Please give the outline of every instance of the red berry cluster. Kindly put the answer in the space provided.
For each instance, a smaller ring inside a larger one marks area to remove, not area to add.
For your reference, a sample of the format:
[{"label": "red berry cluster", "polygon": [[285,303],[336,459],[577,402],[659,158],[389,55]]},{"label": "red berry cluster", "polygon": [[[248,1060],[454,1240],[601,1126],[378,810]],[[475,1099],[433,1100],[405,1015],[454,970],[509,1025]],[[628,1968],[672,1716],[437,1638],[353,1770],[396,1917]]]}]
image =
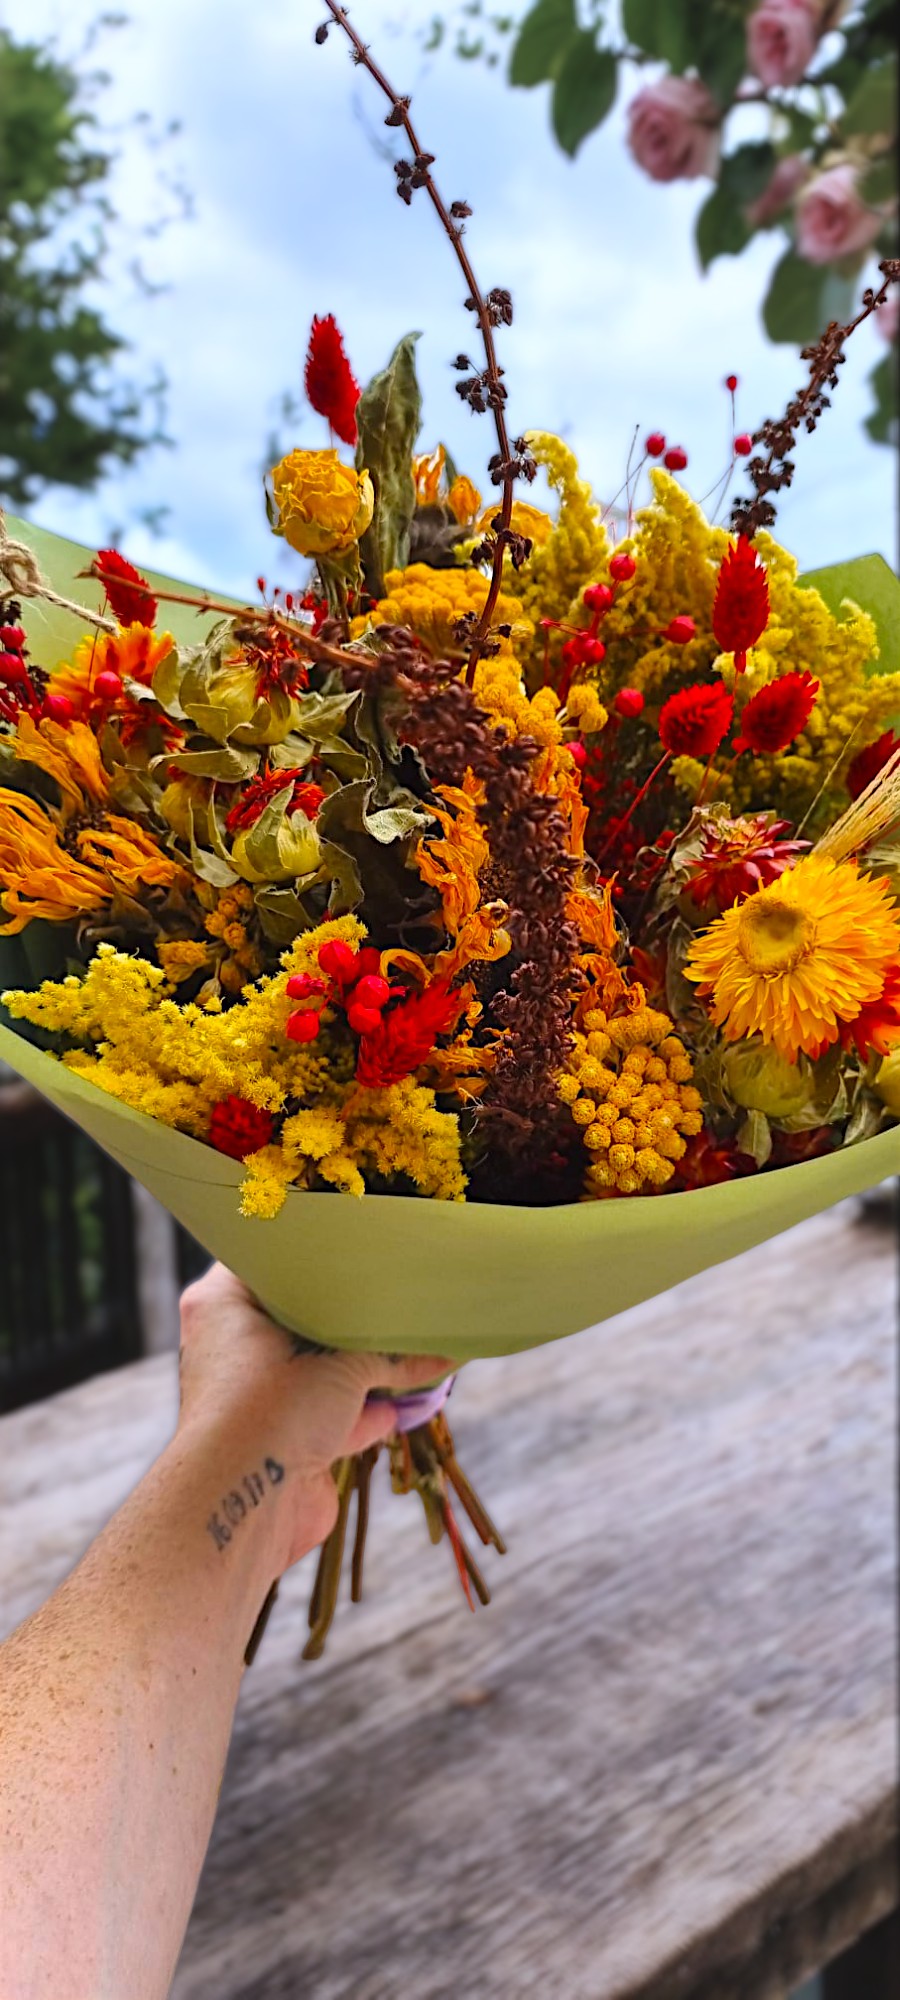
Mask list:
[{"label": "red berry cluster", "polygon": [[681,445],[668,447],[666,439],[662,432],[656,431],[649,434],[645,440],[645,451],[647,455],[656,458],[662,457],[664,464],[669,471],[676,472],[684,470],[688,463],[688,455]]},{"label": "red berry cluster", "polygon": [[0,626],[0,719],[14,725],[22,713],[28,714],[35,722],[47,717],[62,725],[69,723],[75,713],[71,701],[62,693],[48,692],[46,673],[28,665],[25,631],[19,622],[19,605],[9,601],[5,607],[5,621]]},{"label": "red berry cluster", "polygon": [[325,977],[320,979],[308,974],[295,975],[288,980],[286,990],[289,999],[307,1003],[289,1016],[284,1030],[290,1039],[300,1042],[311,1042],[317,1038],[320,1025],[319,1009],[326,1004],[344,1007],[349,1027],[359,1035],[371,1035],[381,1026],[383,1010],[390,998],[406,990],[401,987],[392,987],[380,974],[380,952],[373,947],[364,947],[355,952],[341,940],[331,940],[320,947],[317,963]]}]

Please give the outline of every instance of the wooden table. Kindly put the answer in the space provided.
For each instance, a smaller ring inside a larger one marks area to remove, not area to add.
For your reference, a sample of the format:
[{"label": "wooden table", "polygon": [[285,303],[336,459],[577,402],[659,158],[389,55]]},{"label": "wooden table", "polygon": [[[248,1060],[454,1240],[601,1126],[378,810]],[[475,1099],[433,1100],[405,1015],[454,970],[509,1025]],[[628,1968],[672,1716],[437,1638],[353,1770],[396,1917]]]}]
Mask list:
[{"label": "wooden table", "polygon": [[[376,1495],[365,1604],[342,1609],[320,1666],[299,1665],[309,1564],[287,1577],[257,1660],[245,1678],[217,1822],[172,2000],[531,2000],[779,2000],[896,1905],[895,1241],[849,1205],[592,1332],[521,1358],[478,1364],[460,1381],[451,1412],[462,1457],[510,1540],[510,1555],[489,1565],[495,1603],[473,1619],[457,1596],[448,1551],[429,1548],[417,1501]],[[0,1422],[0,1561],[4,1630],[42,1600],[169,1436],[175,1407],[174,1359],[159,1355]],[[877,2000],[875,1981],[865,1979],[854,2000]]]}]

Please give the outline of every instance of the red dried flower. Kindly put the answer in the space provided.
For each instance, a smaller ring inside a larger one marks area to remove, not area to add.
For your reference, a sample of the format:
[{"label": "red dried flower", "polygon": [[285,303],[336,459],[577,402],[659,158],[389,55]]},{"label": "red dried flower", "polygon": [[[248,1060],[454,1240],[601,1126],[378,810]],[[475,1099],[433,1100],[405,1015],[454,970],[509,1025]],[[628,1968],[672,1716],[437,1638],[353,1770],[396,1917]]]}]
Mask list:
[{"label": "red dried flower", "polygon": [[700,758],[712,757],[730,728],[733,711],[733,699],[720,680],[710,685],[693,685],[677,691],[664,704],[659,717],[659,735],[665,749],[672,754]]},{"label": "red dried flower", "polygon": [[358,441],[356,410],[361,392],[350,367],[344,348],[342,337],[333,314],[323,318],[313,317],[305,368],[305,387],[308,400],[316,411],[326,417],[333,431],[348,446],[355,447]]},{"label": "red dried flower", "polygon": [[113,548],[98,551],[96,562],[97,569],[103,573],[103,583],[110,606],[119,624],[125,626],[136,622],[152,628],[156,621],[158,605],[144,578],[135,566]]},{"label": "red dried flower", "polygon": [[701,854],[688,870],[688,892],[699,907],[713,903],[721,913],[774,880],[808,846],[808,842],[779,839],[780,835],[789,831],[789,822],[770,818],[768,811],[735,819],[724,826],[710,825],[707,829]]},{"label": "red dried flower", "polygon": [[745,670],[747,651],[758,641],[768,622],[769,614],[769,591],[767,574],[748,537],[740,534],[734,548],[728,551],[720,566],[712,615],[713,634],[721,650],[733,652],[737,672]]},{"label": "red dried flower", "polygon": [[895,1047],[900,1039],[900,965],[895,964],[888,969],[882,993],[873,1001],[868,1003],[851,1022],[840,1024],[840,1040],[845,1049],[855,1046],[862,1059],[866,1060],[872,1052],[885,1056]]},{"label": "red dried flower", "polygon": [[789,745],[806,725],[819,693],[820,683],[805,669],[784,674],[763,687],[747,702],[740,719],[740,734],[734,739],[734,751],[738,753],[748,749],[759,754],[777,755]]},{"label": "red dried flower", "polygon": [[900,738],[896,737],[892,730],[886,730],[876,741],[862,749],[853,759],[846,774],[846,786],[851,799],[855,801],[881,771],[895,751],[900,749]]},{"label": "red dried flower", "polygon": [[240,797],[226,816],[225,824],[228,831],[233,834],[250,828],[257,822],[268,803],[294,779],[294,786],[287,808],[288,813],[302,811],[310,821],[314,818],[326,795],[319,785],[305,781],[301,769],[283,769],[253,778],[246,784]]},{"label": "red dried flower", "polygon": [[272,1114],[237,1095],[231,1095],[213,1106],[208,1133],[209,1143],[217,1150],[235,1159],[241,1160],[270,1143],[274,1127]]},{"label": "red dried flower", "polygon": [[444,981],[436,980],[422,992],[414,994],[384,1015],[376,1032],[362,1036],[356,1070],[357,1081],[367,1087],[384,1087],[398,1082],[415,1071],[431,1052],[439,1035],[447,1030],[457,1010],[458,998]]}]

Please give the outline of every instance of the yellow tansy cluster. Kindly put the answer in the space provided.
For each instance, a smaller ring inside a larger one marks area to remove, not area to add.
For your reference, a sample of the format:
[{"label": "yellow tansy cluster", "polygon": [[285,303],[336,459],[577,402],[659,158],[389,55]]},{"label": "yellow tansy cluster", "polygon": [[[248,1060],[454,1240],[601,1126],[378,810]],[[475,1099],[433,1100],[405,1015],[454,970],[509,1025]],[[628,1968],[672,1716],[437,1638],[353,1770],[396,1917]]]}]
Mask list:
[{"label": "yellow tansy cluster", "polygon": [[580,1129],[590,1158],[585,1186],[587,1195],[598,1198],[611,1193],[630,1195],[661,1189],[671,1179],[688,1137],[700,1133],[703,1125],[701,1093],[691,1085],[692,1063],[667,1014],[643,1005],[632,1012],[610,1017],[600,1008],[589,1009],[584,1018],[584,1033],[576,1033],[568,1067],[559,1080],[559,1092]]},{"label": "yellow tansy cluster", "polygon": [[[488,578],[472,567],[439,569],[418,562],[402,570],[389,571],[385,578],[385,594],[371,614],[352,620],[351,633],[357,639],[373,626],[385,624],[410,627],[437,657],[460,648],[455,629],[462,618],[482,611],[488,591]],[[501,649],[509,652],[512,646],[530,641],[533,631],[530,618],[525,615],[519,597],[501,591],[493,618],[494,625],[513,627],[510,639],[500,639]]]}]

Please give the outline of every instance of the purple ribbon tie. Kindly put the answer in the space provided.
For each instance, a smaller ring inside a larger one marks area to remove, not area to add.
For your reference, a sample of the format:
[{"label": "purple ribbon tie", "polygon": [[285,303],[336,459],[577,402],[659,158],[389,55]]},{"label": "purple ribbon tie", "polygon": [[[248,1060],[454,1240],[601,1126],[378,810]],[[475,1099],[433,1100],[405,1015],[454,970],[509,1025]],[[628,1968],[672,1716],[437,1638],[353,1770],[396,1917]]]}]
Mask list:
[{"label": "purple ribbon tie", "polygon": [[391,1401],[397,1413],[396,1429],[403,1433],[425,1424],[438,1415],[443,1408],[451,1392],[456,1378],[452,1374],[435,1388],[393,1396],[386,1390],[371,1391],[366,1402]]}]

